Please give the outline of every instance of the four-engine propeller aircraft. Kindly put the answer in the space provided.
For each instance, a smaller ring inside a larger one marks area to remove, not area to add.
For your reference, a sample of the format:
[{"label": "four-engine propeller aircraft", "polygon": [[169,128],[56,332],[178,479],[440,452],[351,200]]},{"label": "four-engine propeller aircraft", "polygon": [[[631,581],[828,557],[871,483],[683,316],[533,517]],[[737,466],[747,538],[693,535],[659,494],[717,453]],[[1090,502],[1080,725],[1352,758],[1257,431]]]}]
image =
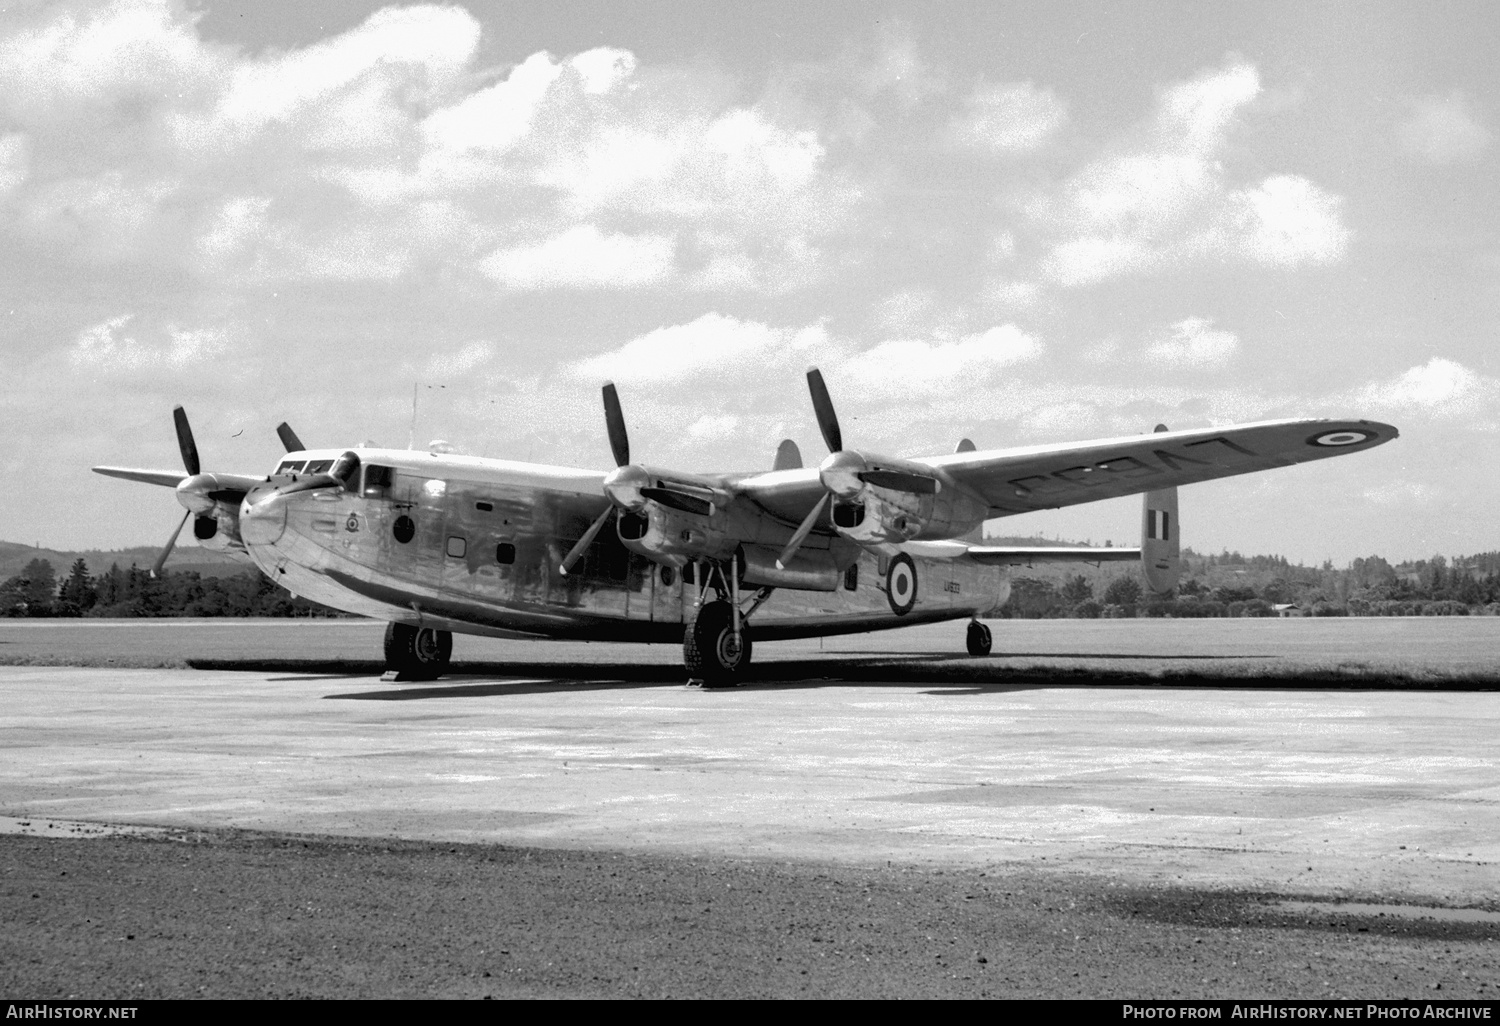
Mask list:
[{"label": "four-engine propeller aircraft", "polygon": [[[982,451],[965,439],[953,454],[904,460],[846,447],[822,374],[811,368],[806,376],[828,456],[818,467],[804,467],[794,442],[784,441],[769,472],[690,474],[632,462],[620,401],[613,383],[603,386],[605,419],[616,468],[608,473],[414,450],[306,448],[285,422],[276,428],[288,454],[268,477],[203,472],[185,412],[173,410],[186,476],[176,472],[94,467],[101,474],[173,487],[187,511],[152,569],[159,572],[189,517],[199,544],[244,554],[287,590],[341,610],[385,620],[386,679],[433,679],[449,664],[453,632],[492,636],[682,642],[688,675],[709,685],[736,683],[747,674],[753,642],[859,632],[967,617],[967,649],[974,656],[989,654],[992,634],[978,617],[1003,605],[1010,593],[1007,566],[1049,561],[1140,560],[1147,583],[1158,594],[1174,589],[1179,569],[1176,487],[1369,449],[1399,436],[1395,427],[1369,421],[1295,420],[1148,434],[1086,442]],[[979,543],[985,519],[1144,493],[1140,547],[1000,547]]]}]

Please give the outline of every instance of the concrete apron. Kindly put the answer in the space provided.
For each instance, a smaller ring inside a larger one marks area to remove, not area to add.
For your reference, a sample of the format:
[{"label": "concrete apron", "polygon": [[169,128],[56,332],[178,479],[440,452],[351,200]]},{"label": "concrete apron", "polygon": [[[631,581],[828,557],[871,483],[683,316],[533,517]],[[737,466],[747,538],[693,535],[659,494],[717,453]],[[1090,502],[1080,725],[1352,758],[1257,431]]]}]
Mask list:
[{"label": "concrete apron", "polygon": [[222,672],[0,667],[0,813],[15,820],[209,827],[868,863],[891,861],[933,867],[1019,867],[1110,876],[1123,882],[1265,889],[1288,893],[1402,897],[1458,905],[1500,901],[1500,694],[1382,691],[964,686],[804,682],[709,693],[667,685],[456,678],[430,685],[381,685],[371,679]]}]

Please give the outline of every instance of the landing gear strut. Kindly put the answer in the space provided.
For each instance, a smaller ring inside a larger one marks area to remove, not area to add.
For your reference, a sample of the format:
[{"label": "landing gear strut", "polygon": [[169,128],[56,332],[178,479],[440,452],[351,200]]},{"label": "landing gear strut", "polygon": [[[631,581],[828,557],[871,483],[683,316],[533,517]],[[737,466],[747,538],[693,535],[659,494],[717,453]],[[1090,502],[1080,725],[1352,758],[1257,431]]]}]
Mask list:
[{"label": "landing gear strut", "polygon": [[393,622],[388,624],[384,640],[384,651],[387,670],[381,679],[391,681],[434,680],[447,670],[451,656],[453,641],[451,632],[424,627],[417,627]]},{"label": "landing gear strut", "polygon": [[992,644],[992,635],[988,626],[975,619],[968,624],[966,635],[966,644],[968,653],[972,656],[981,657],[990,655]]},{"label": "landing gear strut", "polygon": [[773,589],[769,587],[759,589],[747,608],[742,608],[738,576],[739,567],[737,559],[727,565],[699,563],[696,578],[699,582],[698,613],[694,622],[687,627],[684,636],[684,662],[690,683],[700,683],[707,688],[736,686],[744,680],[751,660],[752,647],[748,632],[748,620],[769,597]]}]

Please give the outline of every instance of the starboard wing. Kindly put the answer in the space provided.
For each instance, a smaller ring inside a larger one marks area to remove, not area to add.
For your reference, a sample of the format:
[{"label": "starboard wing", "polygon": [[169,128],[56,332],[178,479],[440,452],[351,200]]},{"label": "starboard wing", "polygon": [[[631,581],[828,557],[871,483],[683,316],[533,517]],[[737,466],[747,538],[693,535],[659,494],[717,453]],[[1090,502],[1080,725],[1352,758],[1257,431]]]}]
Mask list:
[{"label": "starboard wing", "polygon": [[1288,420],[1227,427],[1164,432],[1086,442],[950,454],[916,461],[934,467],[984,498],[994,517],[1078,504],[1283,467],[1369,449],[1398,437],[1396,427],[1365,420]]},{"label": "starboard wing", "polygon": [[[1091,441],[999,450],[970,451],[913,460],[931,467],[983,497],[995,517],[1091,502],[1288,466],[1369,449],[1399,436],[1396,427],[1366,420],[1287,420],[1226,427],[1171,431]],[[799,523],[826,493],[815,467],[720,477],[729,489],[790,523]]]}]

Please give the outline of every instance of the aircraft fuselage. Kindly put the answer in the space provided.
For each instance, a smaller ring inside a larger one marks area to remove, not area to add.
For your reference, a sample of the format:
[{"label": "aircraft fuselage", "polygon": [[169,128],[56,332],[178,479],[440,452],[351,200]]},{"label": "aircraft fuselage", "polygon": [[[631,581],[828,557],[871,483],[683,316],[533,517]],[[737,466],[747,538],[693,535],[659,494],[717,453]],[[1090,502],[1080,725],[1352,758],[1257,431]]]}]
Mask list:
[{"label": "aircraft fuselage", "polygon": [[[299,595],[342,610],[400,623],[475,634],[677,643],[695,616],[705,564],[679,566],[662,565],[626,548],[612,523],[603,530],[569,574],[559,572],[563,556],[608,506],[599,472],[414,451],[360,449],[361,471],[347,488],[296,489],[298,473],[280,473],[248,492],[239,512],[239,530],[250,556],[274,581]],[[824,554],[840,573],[834,591],[778,589],[758,609],[747,630],[754,640],[849,633],[973,616],[1004,604],[1010,584],[1003,569],[911,554],[880,555],[830,534],[810,536],[805,551]],[[780,546],[796,527],[765,515],[761,522],[733,524],[734,536]],[[298,453],[287,463],[334,460],[344,451]]]}]

